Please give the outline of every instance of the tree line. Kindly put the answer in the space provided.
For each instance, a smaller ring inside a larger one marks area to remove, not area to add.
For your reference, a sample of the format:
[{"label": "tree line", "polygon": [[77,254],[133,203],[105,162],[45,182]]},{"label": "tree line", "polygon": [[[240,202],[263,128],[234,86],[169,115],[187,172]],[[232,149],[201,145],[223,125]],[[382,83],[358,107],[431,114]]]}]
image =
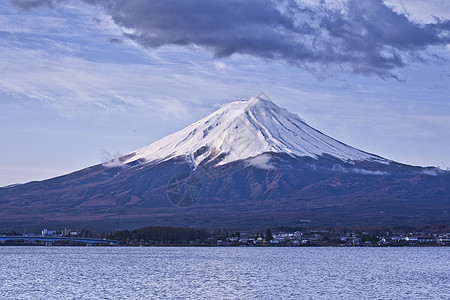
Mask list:
[{"label": "tree line", "polygon": [[152,227],[146,227],[133,230],[124,230],[111,233],[107,238],[117,240],[121,243],[119,244],[125,245],[135,243],[162,244],[176,244],[205,243],[210,234],[207,230],[199,228],[191,228],[169,227],[154,226]]}]

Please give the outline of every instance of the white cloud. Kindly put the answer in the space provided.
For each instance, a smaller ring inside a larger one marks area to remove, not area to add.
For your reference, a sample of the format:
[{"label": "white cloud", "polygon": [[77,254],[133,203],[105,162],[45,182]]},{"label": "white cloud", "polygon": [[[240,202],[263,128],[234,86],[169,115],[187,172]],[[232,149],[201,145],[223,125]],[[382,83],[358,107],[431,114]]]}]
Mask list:
[{"label": "white cloud", "polygon": [[449,174],[450,172],[449,170],[443,170],[439,168],[429,168],[427,169],[422,171],[419,173],[426,175],[434,176],[438,176],[446,174]]},{"label": "white cloud", "polygon": [[432,1],[428,0],[384,0],[385,4],[392,6],[397,12],[402,13],[406,15],[412,20],[418,22],[430,23],[435,22],[435,17],[442,19],[448,19],[450,15],[450,1],[446,0],[436,0]]},{"label": "white cloud", "polygon": [[247,159],[246,161],[247,165],[256,167],[257,168],[267,170],[271,170],[275,169],[275,166],[270,163],[270,159],[271,159],[270,155],[265,155],[264,153],[263,155],[259,155],[255,157]]},{"label": "white cloud", "polygon": [[102,165],[107,168],[118,167],[122,165],[122,163],[120,159],[122,156],[123,155],[118,152],[117,152],[113,155],[109,152],[107,150],[103,150],[102,153]]},{"label": "white cloud", "polygon": [[350,173],[353,173],[365,175],[383,176],[385,176],[389,175],[389,172],[383,171],[373,171],[364,169],[354,168],[350,170]]},{"label": "white cloud", "polygon": [[170,118],[185,118],[188,112],[185,103],[172,96],[167,96],[166,90],[170,87],[176,90],[178,86],[187,86],[189,82],[188,78],[181,74],[175,77],[166,76],[161,72],[148,66],[117,63],[106,63],[87,61],[81,58],[60,55],[50,56],[42,50],[34,50],[0,46],[0,58],[2,65],[0,72],[0,88],[4,93],[23,95],[40,101],[58,110],[61,114],[66,115],[109,113],[114,113],[126,111]]},{"label": "white cloud", "polygon": [[216,61],[218,60],[214,61],[214,65],[216,69],[221,70],[223,70],[227,68],[227,66],[224,62],[220,61]]}]

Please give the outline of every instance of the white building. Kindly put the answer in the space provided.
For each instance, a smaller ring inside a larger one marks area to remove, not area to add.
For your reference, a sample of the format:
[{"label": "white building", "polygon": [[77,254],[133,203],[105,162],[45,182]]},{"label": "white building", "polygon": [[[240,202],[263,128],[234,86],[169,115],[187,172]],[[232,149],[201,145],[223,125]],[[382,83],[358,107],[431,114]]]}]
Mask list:
[{"label": "white building", "polygon": [[54,236],[56,235],[56,231],[54,230],[43,229],[41,233],[43,237],[44,236]]}]

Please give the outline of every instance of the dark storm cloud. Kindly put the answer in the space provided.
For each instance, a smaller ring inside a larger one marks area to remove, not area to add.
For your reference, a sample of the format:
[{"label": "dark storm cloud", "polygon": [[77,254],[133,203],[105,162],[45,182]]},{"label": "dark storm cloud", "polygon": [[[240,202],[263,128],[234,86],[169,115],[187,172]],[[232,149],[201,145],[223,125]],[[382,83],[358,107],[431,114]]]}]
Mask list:
[{"label": "dark storm cloud", "polygon": [[[131,39],[147,48],[157,48],[165,45],[194,46],[202,47],[212,52],[218,58],[226,57],[236,54],[244,54],[266,59],[278,60],[309,69],[320,67],[338,66],[355,73],[385,77],[394,76],[392,71],[403,67],[412,60],[424,61],[423,54],[428,47],[435,45],[445,45],[450,42],[450,22],[439,20],[432,24],[416,24],[384,4],[383,0],[351,0],[344,2],[342,7],[333,9],[322,2],[314,6],[308,6],[300,1],[288,0],[166,0],[162,1],[146,0],[84,0],[84,2],[101,7],[110,15],[116,24],[124,28],[124,37]],[[17,6],[27,9],[40,5],[50,5],[59,1],[43,0],[39,1],[11,0]]]}]

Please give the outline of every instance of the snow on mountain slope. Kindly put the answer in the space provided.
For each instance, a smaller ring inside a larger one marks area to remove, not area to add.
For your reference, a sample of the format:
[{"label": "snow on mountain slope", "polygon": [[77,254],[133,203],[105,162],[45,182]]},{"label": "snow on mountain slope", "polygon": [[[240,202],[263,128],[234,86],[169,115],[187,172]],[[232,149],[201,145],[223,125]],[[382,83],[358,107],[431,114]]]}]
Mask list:
[{"label": "snow on mountain slope", "polygon": [[205,159],[210,160],[215,159],[220,155],[221,160],[219,164],[223,164],[256,156],[263,153],[270,152],[285,153],[297,156],[306,156],[316,158],[327,154],[345,161],[374,161],[388,164],[389,161],[375,155],[367,153],[344,144],[316,130],[305,123],[298,116],[279,107],[272,102],[261,97],[254,97],[249,100],[235,101],[224,106],[215,112],[183,129],[127,155],[127,159],[123,163],[139,160],[149,161],[161,161],[180,156],[184,156],[190,161],[197,165]]}]

